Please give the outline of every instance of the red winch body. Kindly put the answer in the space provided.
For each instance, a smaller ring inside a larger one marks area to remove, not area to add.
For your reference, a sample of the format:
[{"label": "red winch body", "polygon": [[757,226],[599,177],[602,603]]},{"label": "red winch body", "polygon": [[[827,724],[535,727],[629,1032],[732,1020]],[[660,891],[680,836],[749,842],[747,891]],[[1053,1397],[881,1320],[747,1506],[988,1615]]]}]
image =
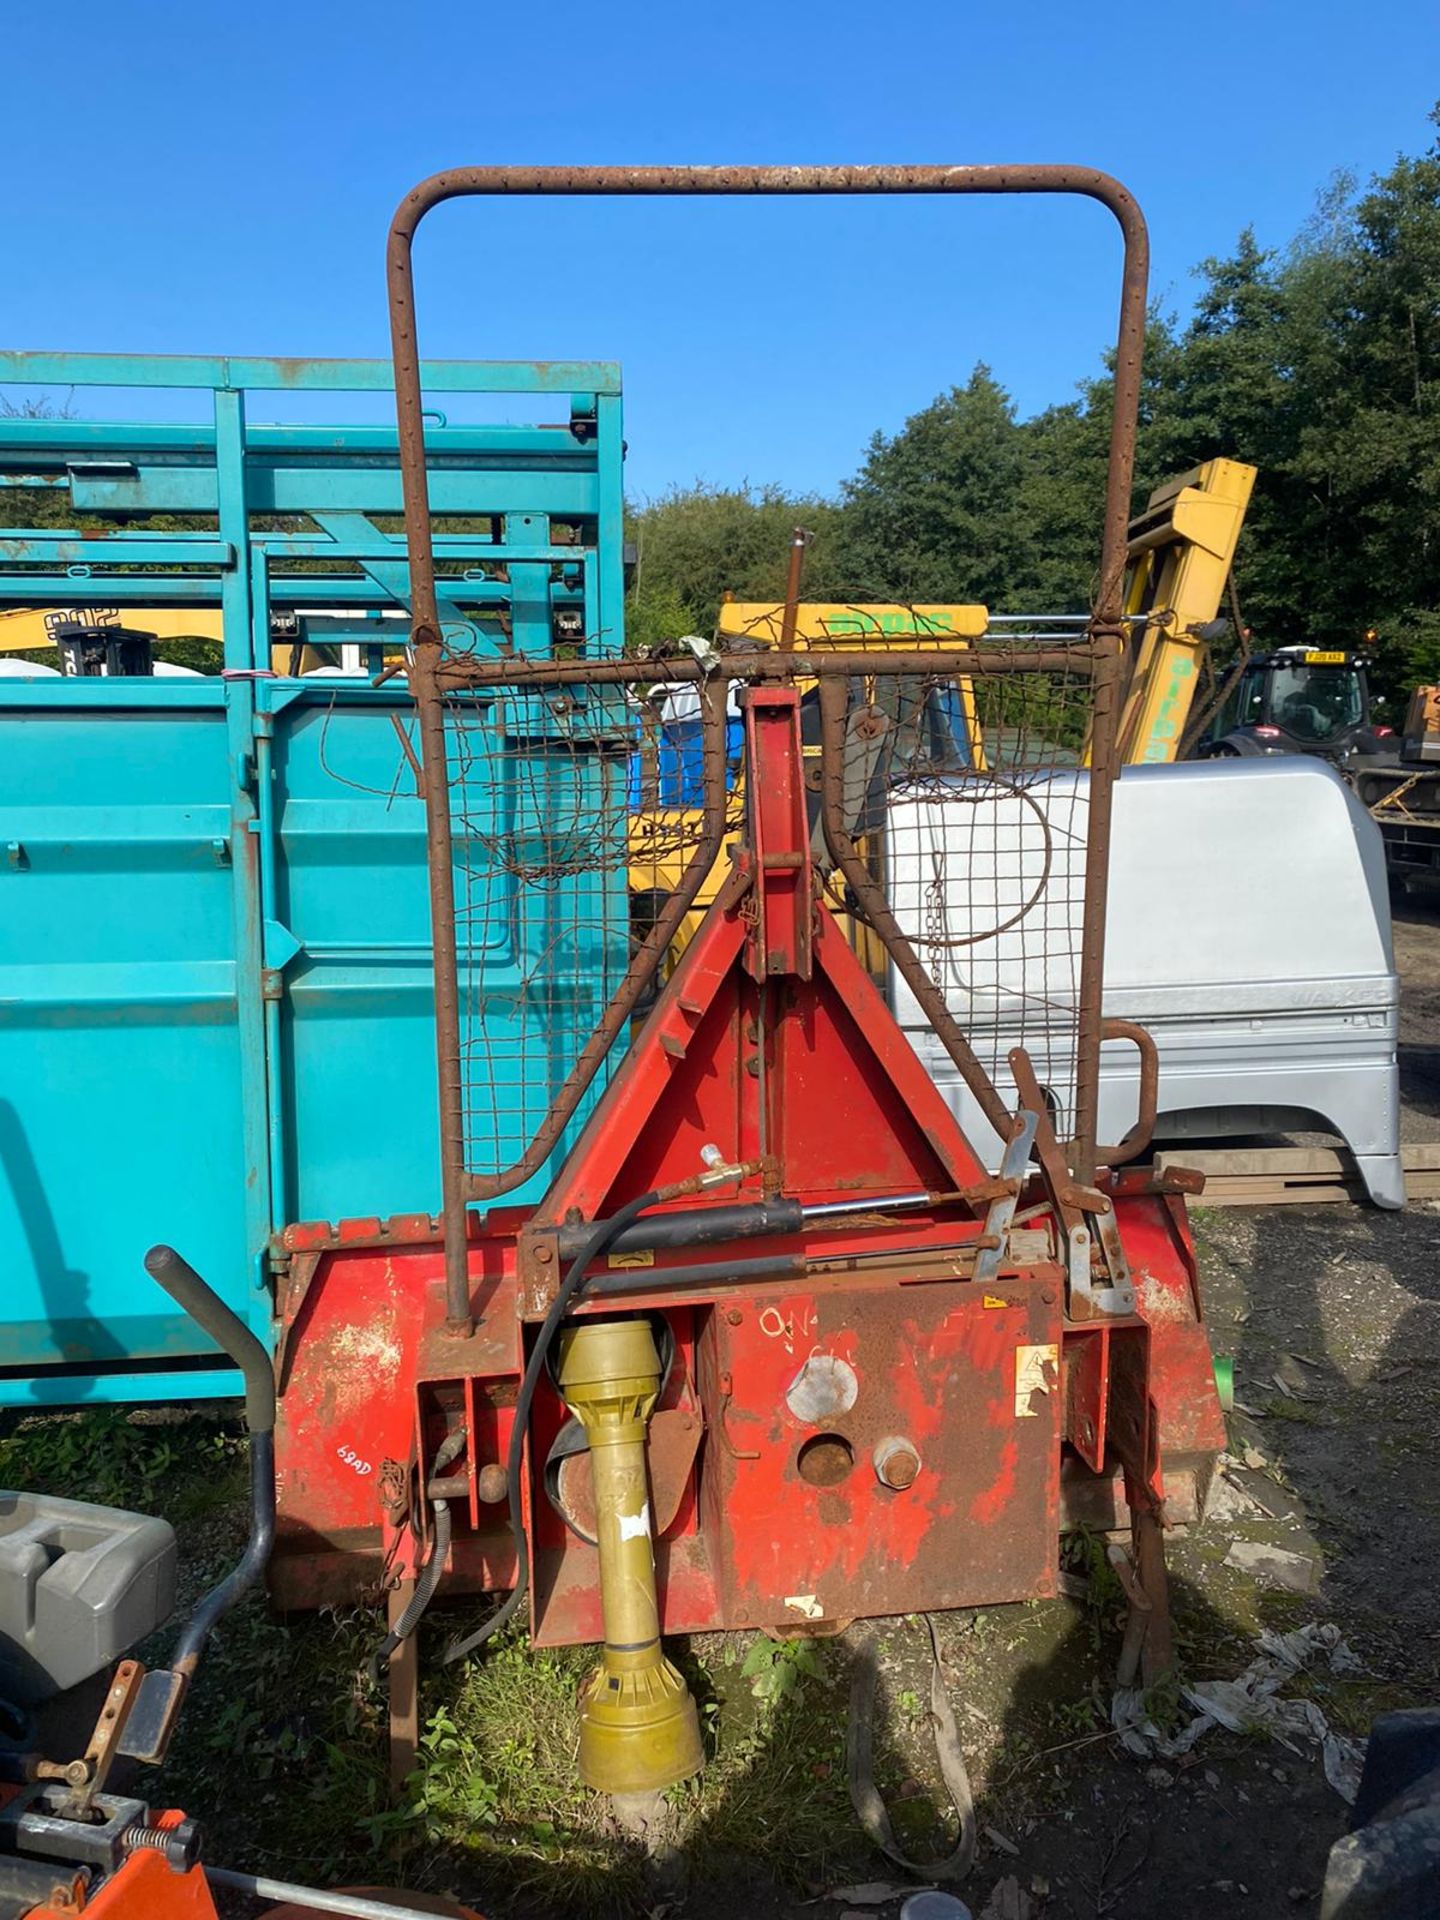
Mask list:
[{"label": "red winch body", "polygon": [[[1008,1189],[982,1165],[820,896],[812,872],[797,693],[754,688],[746,700],[749,820],[732,872],[539,1207],[470,1214],[471,1331],[447,1323],[440,1231],[428,1216],[296,1225],[284,1235],[289,1268],[280,1292],[279,1530],[270,1583],[282,1606],[335,1603],[413,1578],[431,1541],[425,1488],[447,1436],[465,1428],[463,1453],[441,1463],[453,1519],[448,1591],[505,1590],[516,1576],[503,1473],[527,1351],[567,1263],[564,1233],[652,1190],[691,1183],[676,1212],[772,1199],[834,1209],[789,1234],[612,1254],[580,1297],[577,1313],[647,1312],[663,1322],[671,1353],[648,1444],[661,1623],[667,1632],[804,1625],[1053,1595],[1063,1515],[1115,1526],[1126,1504],[1158,1532],[1225,1442],[1182,1192],[1137,1170],[1101,1173],[1089,1202],[1113,1220],[1134,1287],[1134,1311],[1102,1314],[1074,1291],[1056,1188],[1032,1167],[1008,1187],[1015,1218],[984,1281],[974,1272],[992,1202]],[[547,1461],[567,1411],[547,1378],[531,1419],[522,1499],[533,1567],[530,1625],[541,1645],[602,1638],[598,1553],[584,1531],[584,1460]],[[724,1191],[696,1191],[696,1176],[715,1160],[747,1171]]]}]

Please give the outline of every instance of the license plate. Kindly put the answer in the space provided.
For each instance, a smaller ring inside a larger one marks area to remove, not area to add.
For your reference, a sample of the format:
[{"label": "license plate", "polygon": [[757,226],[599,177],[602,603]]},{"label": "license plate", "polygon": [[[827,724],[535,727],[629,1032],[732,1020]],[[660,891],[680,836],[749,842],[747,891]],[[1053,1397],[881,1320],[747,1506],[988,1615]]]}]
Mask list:
[{"label": "license plate", "polygon": [[1311,665],[1341,665],[1345,663],[1346,655],[1341,651],[1307,651],[1304,656],[1305,663]]}]

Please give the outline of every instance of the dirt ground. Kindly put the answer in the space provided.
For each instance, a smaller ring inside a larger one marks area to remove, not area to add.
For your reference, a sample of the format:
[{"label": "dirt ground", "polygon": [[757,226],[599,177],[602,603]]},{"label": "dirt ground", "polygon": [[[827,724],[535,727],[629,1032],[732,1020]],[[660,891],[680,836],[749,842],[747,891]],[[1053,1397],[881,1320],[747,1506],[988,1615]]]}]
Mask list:
[{"label": "dirt ground", "polygon": [[[671,1798],[681,1857],[658,1865],[612,1827],[574,1778],[574,1701],[590,1652],[533,1653],[516,1638],[467,1668],[427,1667],[423,1762],[401,1807],[390,1805],[384,1770],[384,1696],[367,1672],[379,1624],[370,1610],[285,1622],[250,1602],[217,1635],[188,1708],[162,1792],[203,1817],[212,1860],[325,1886],[376,1880],[451,1893],[496,1920],[555,1920],[585,1915],[674,1920],[893,1920],[913,1883],[866,1845],[847,1800],[843,1734],[859,1637],[875,1636],[882,1666],[875,1770],[901,1845],[915,1858],[944,1854],[954,1835],[928,1720],[929,1640],[923,1620],[888,1620],[798,1648],[719,1637],[677,1647],[715,1754],[702,1779]],[[1440,1202],[1415,1202],[1401,1214],[1355,1205],[1196,1210],[1194,1220],[1213,1346],[1236,1366],[1227,1510],[1170,1542],[1179,1678],[1184,1685],[1236,1678],[1256,1655],[1259,1632],[1336,1626],[1357,1663],[1339,1672],[1320,1659],[1283,1690],[1313,1702],[1338,1737],[1362,1737],[1376,1711],[1440,1699],[1440,1484],[1432,1464],[1440,1416]],[[973,1871],[958,1889],[978,1920],[1185,1920],[1315,1914],[1327,1851],[1348,1817],[1313,1744],[1212,1729],[1180,1759],[1128,1754],[1110,1726],[1110,1695],[1123,1601],[1098,1545],[1082,1542],[1071,1557],[1069,1598],[937,1619],[943,1670],[970,1768],[981,1838]],[[192,1594],[233,1559],[243,1532],[243,1449],[230,1412],[32,1417],[0,1439],[0,1479],[167,1513],[179,1525]],[[1440,914],[1409,906],[1396,915],[1406,1139],[1440,1139]],[[1178,1687],[1146,1703],[1164,1732],[1193,1718]],[[1235,1557],[1278,1548],[1286,1582]],[[432,1656],[454,1617],[423,1628]]]},{"label": "dirt ground", "polygon": [[[1356,1205],[1195,1210],[1194,1223],[1214,1349],[1235,1362],[1237,1410],[1231,1420],[1231,1456],[1255,1463],[1231,1476],[1269,1512],[1211,1520],[1170,1545],[1181,1666],[1190,1681],[1235,1676],[1251,1658],[1256,1629],[1334,1621],[1365,1671],[1301,1683],[1338,1732],[1362,1736],[1375,1711],[1440,1700],[1440,1486],[1435,1443],[1440,1430],[1440,1202],[1415,1202],[1401,1214]],[[1113,1739],[1084,1737],[1024,1756],[1056,1702],[1080,1699],[1101,1665],[1077,1607],[1066,1603],[994,1613],[982,1628],[947,1622],[955,1696],[976,1732],[971,1757],[983,1828],[992,1824],[1018,1851],[982,1841],[979,1867],[961,1892],[980,1915],[995,1880],[1013,1875],[1045,1920],[1132,1919],[1157,1914],[1191,1920],[1233,1910],[1256,1916],[1314,1913],[1328,1845],[1345,1829],[1346,1809],[1312,1750],[1294,1754],[1265,1739],[1211,1732],[1179,1766],[1137,1763]],[[1405,1140],[1434,1140],[1440,1132],[1440,917],[1432,907],[1397,907],[1394,938],[1402,985],[1400,1061]],[[1235,1540],[1272,1543],[1314,1565],[1316,1591],[1302,1596],[1225,1564]],[[997,1774],[988,1757],[996,1751],[1011,1763]]]}]

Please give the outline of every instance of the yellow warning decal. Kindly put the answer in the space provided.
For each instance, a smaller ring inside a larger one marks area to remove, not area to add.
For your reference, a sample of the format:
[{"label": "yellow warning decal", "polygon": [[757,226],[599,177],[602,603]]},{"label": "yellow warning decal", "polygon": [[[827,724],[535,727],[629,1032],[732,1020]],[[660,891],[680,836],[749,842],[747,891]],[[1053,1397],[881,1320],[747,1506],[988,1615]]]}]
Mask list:
[{"label": "yellow warning decal", "polygon": [[1016,1350],[1016,1378],[1014,1410],[1016,1418],[1037,1417],[1037,1410],[1031,1402],[1035,1393],[1049,1394],[1058,1381],[1059,1348],[1057,1343],[1018,1346]]},{"label": "yellow warning decal", "polygon": [[653,1267],[655,1263],[654,1251],[648,1250],[637,1250],[629,1252],[616,1252],[608,1256],[607,1266],[611,1269],[624,1270],[643,1269]]},{"label": "yellow warning decal", "polygon": [[988,1309],[1002,1309],[1010,1306],[1011,1302],[1003,1297],[986,1294],[983,1298],[983,1308]]}]

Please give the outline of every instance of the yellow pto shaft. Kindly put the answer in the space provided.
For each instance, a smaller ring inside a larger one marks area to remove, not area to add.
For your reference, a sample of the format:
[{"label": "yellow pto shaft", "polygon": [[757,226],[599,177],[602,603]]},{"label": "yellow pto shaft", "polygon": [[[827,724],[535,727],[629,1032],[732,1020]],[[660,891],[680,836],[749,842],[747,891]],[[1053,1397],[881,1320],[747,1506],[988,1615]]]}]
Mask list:
[{"label": "yellow pto shaft", "polygon": [[578,1321],[559,1333],[559,1382],[564,1399],[587,1433],[592,1468],[605,1640],[600,1664],[581,1694],[579,1771],[589,1786],[618,1795],[654,1792],[700,1771],[704,1761],[695,1704],[682,1677],[661,1649],[645,1444],[646,1426],[661,1390],[660,1362],[650,1324],[645,1318]]}]

